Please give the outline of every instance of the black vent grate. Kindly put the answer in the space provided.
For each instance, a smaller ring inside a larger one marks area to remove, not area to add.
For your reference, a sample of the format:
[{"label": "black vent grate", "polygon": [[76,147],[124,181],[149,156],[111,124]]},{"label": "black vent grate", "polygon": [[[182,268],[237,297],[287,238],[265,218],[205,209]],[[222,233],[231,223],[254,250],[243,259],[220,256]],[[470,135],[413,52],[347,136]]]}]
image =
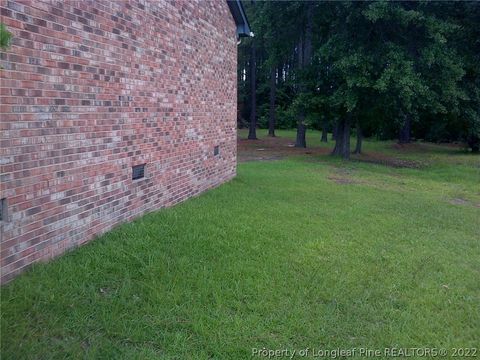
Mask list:
[{"label": "black vent grate", "polygon": [[8,214],[7,213],[7,200],[6,198],[2,198],[1,200],[0,198],[0,221],[7,221]]},{"label": "black vent grate", "polygon": [[132,167],[132,180],[136,180],[139,179],[144,178],[145,174],[145,164],[140,164],[142,165],[137,165]]}]

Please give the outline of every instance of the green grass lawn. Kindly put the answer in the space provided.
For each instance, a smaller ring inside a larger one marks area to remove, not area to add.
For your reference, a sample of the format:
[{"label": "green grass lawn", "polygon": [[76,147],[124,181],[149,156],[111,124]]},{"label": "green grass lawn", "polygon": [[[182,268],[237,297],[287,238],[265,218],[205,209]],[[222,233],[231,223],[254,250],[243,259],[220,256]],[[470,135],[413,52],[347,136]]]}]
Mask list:
[{"label": "green grass lawn", "polygon": [[[364,150],[425,162],[421,168],[396,168],[359,161],[344,162],[325,155],[291,157],[276,161],[254,161],[239,164],[237,177],[229,183],[175,207],[150,214],[120,227],[89,244],[48,264],[38,265],[1,289],[1,359],[46,358],[140,359],[251,359],[252,348],[285,349],[311,349],[409,347],[479,347],[480,333],[480,159],[452,147],[425,144],[418,149],[405,152],[395,149],[390,142],[366,142]],[[310,133],[309,143],[319,147],[319,133]],[[294,132],[278,132],[283,136],[292,136]]]}]

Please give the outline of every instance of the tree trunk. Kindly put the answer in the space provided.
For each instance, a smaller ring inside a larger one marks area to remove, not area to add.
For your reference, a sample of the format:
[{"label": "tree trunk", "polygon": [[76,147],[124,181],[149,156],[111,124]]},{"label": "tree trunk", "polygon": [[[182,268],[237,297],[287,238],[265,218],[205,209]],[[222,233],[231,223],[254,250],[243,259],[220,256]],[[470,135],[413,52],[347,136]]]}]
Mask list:
[{"label": "tree trunk", "polygon": [[410,143],[411,140],[410,136],[411,130],[411,117],[408,113],[405,117],[404,123],[400,131],[399,138],[399,143],[402,144]]},{"label": "tree trunk", "polygon": [[322,142],[328,142],[328,123],[325,119],[323,122],[322,131],[321,143]]},{"label": "tree trunk", "polygon": [[248,139],[253,140],[257,140],[256,131],[256,48],[254,40],[252,39],[250,58],[250,90],[251,94],[250,95],[251,105],[249,130]]},{"label": "tree trunk", "polygon": [[313,1],[309,1],[307,5],[307,19],[305,27],[305,34],[304,49],[303,64],[307,66],[311,63],[312,53],[312,40],[313,18],[313,9],[314,3]]},{"label": "tree trunk", "polygon": [[299,118],[297,126],[297,133],[295,147],[307,148],[306,147],[306,126],[304,123],[305,115],[303,111],[299,116]]},{"label": "tree trunk", "polygon": [[335,125],[334,134],[335,136],[334,141],[335,139],[335,144],[334,148],[332,152],[332,155],[340,155],[342,154],[342,150],[343,144],[342,145],[344,126],[344,120],[339,120]]},{"label": "tree trunk", "polygon": [[351,114],[346,118],[345,123],[344,131],[343,133],[344,137],[343,144],[344,142],[343,153],[343,158],[347,160],[350,159],[350,126]]},{"label": "tree trunk", "polygon": [[275,113],[276,91],[276,67],[272,66],[270,70],[270,99],[269,107],[270,105],[269,112],[269,126],[268,135],[272,137],[275,137]]},{"label": "tree trunk", "polygon": [[472,134],[467,139],[467,143],[468,147],[472,150],[472,153],[479,153],[480,151],[480,137]]},{"label": "tree trunk", "polygon": [[[300,71],[304,70],[305,66],[307,66],[311,63],[312,53],[312,39],[313,17],[313,11],[314,1],[307,2],[307,19],[305,29],[304,42],[301,36],[299,48],[299,67]],[[305,114],[305,110],[303,105],[298,116],[297,127],[297,135],[296,140],[295,147],[299,147],[306,148],[306,135]],[[300,94],[306,91],[304,81],[302,78],[299,87]]]},{"label": "tree trunk", "polygon": [[335,141],[337,139],[338,127],[338,122],[333,126],[332,135],[332,141]]},{"label": "tree trunk", "polygon": [[356,147],[354,151],[355,154],[361,154],[362,143],[363,139],[363,135],[361,127],[359,123],[357,122],[356,128],[357,136]]},{"label": "tree trunk", "polygon": [[[302,103],[300,106],[301,108],[297,116],[297,127],[295,147],[306,148],[306,134],[305,115],[305,111]],[[298,49],[298,67],[300,71],[303,69],[304,61],[303,54],[304,56],[304,43],[301,35],[299,42]],[[301,93],[305,90],[301,81],[299,87],[299,92]]]},{"label": "tree trunk", "polygon": [[352,113],[347,113],[345,117],[337,123],[336,140],[335,146],[332,155],[337,155],[342,157],[347,160],[350,158],[350,125]]}]

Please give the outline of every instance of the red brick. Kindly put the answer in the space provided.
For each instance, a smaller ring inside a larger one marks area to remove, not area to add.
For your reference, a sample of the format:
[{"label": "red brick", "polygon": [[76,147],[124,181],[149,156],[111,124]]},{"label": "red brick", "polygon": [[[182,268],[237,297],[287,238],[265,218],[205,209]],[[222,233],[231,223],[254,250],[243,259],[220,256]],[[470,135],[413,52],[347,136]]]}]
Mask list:
[{"label": "red brick", "polygon": [[[143,3],[111,0],[102,2],[34,0],[1,2],[2,21],[15,36],[8,53],[0,53],[4,69],[0,73],[2,80],[1,128],[0,143],[3,157],[0,196],[9,198],[9,221],[1,224],[1,246],[2,282],[8,281],[35,262],[47,260],[91,240],[122,222],[129,221],[147,212],[175,204],[231,179],[236,172],[236,27],[226,2],[198,0],[154,1]],[[146,163],[146,178],[132,181],[131,166]],[[217,144],[221,147],[219,156],[212,155]]]}]

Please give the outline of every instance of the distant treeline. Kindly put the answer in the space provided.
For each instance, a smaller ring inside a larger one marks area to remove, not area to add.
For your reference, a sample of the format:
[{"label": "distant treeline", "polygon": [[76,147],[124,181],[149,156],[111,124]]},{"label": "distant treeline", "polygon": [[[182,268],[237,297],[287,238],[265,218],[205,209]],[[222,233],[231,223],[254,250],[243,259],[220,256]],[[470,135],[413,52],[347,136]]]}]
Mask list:
[{"label": "distant treeline", "polygon": [[356,134],[359,141],[355,150],[361,152],[361,140],[363,136],[375,136],[382,139],[397,139],[402,143],[410,142],[412,138],[438,142],[449,141],[463,141],[473,151],[479,151],[480,141],[480,2],[391,2],[243,1],[255,36],[242,40],[239,49],[238,82],[239,109],[238,118],[240,127],[250,127],[249,138],[256,138],[256,127],[268,128],[270,136],[274,136],[276,128],[297,128],[296,147],[306,147],[305,132],[311,129],[323,129],[322,141],[327,141],[327,131],[333,132],[335,141],[334,153],[348,158],[350,151],[350,132]]}]

